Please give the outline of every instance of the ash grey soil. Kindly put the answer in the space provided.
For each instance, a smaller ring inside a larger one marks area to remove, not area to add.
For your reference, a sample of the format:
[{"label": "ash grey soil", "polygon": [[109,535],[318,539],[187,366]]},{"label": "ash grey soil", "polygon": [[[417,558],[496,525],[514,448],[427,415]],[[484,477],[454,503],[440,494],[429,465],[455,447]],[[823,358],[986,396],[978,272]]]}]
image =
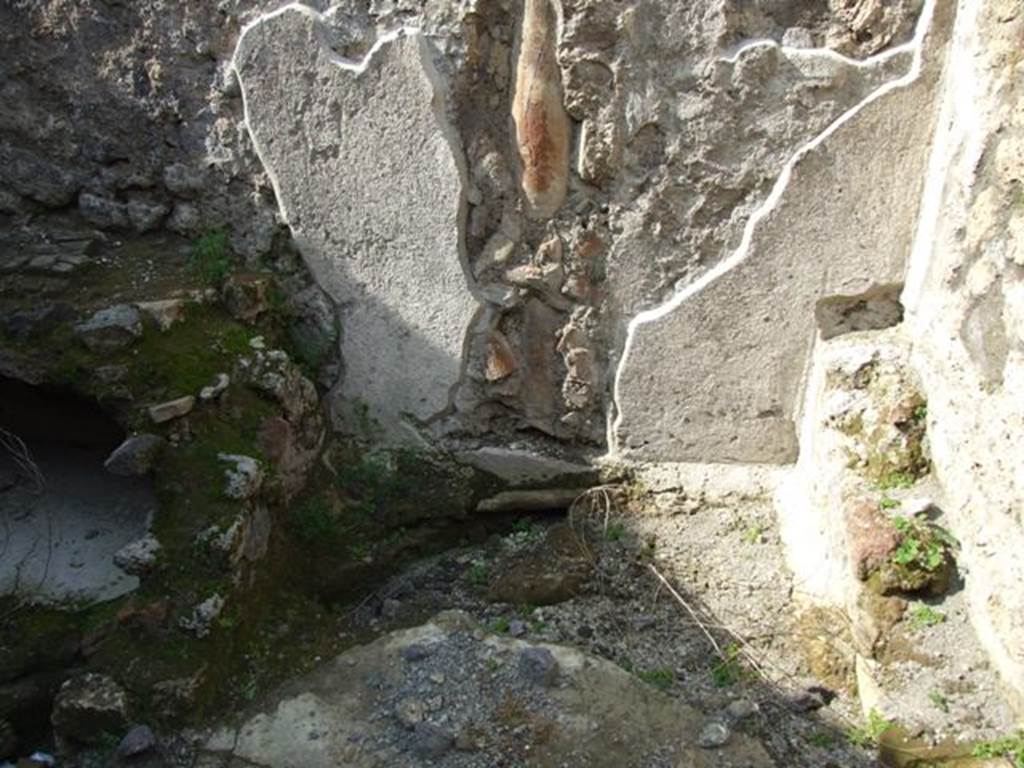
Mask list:
[{"label": "ash grey soil", "polygon": [[[284,702],[305,695],[337,697],[342,687],[359,701],[366,732],[352,738],[390,765],[488,766],[493,765],[685,765],[876,766],[875,751],[854,746],[848,735],[865,720],[854,692],[814,677],[815,629],[802,619],[793,600],[794,586],[784,564],[770,503],[745,499],[714,506],[676,500],[674,507],[631,517],[627,528],[614,517],[579,538],[575,555],[564,545],[570,528],[560,519],[522,521],[514,533],[421,562],[385,584],[355,609],[354,631],[384,632],[418,623],[453,606],[466,612],[454,621],[461,629],[438,640],[431,623],[345,654],[256,707],[237,736],[241,743],[281,746],[282,723],[296,723]],[[909,618],[897,631],[907,633],[915,653],[885,665],[886,684],[910,736],[923,738],[905,749],[910,756],[942,738],[989,739],[1012,728],[1012,717],[992,695],[995,677],[982,658],[955,594],[946,601],[947,620],[935,627],[909,629]],[[645,717],[635,724],[629,712],[613,709],[593,718],[598,749],[559,752],[559,729],[576,715],[565,699],[580,687],[572,675],[563,675],[559,697],[525,678],[520,656],[525,648],[549,648],[566,658],[576,658],[600,680],[591,700],[592,707],[610,706],[608,686],[624,671],[644,689]],[[340,685],[338,668],[367,668],[366,657],[384,644],[401,656],[393,671]],[[540,580],[558,604],[537,606],[507,593],[509,583],[521,585],[522,595],[536,599]],[[735,745],[759,744],[769,757],[736,762]],[[834,640],[827,653],[840,660],[847,651],[841,627],[830,627]],[[673,710],[675,742],[659,730],[657,712]],[[334,709],[321,724],[328,729],[351,720]],[[936,708],[931,691],[947,690],[945,711]],[[582,587],[574,580],[583,560],[591,573]],[[673,584],[685,606],[658,580],[655,570]],[[606,743],[601,735],[620,719],[623,727]],[[641,747],[630,738],[630,728],[646,734]],[[955,664],[941,647],[963,649]],[[223,732],[208,743],[225,750]],[[504,601],[493,601],[498,584]],[[723,663],[711,642],[730,660]],[[415,638],[427,632],[427,646]],[[716,747],[716,732],[726,743]]]},{"label": "ash grey soil", "polygon": [[[286,736],[300,724],[311,733],[348,728],[365,754],[385,761],[352,764],[476,766],[508,765],[621,766],[704,765],[869,766],[875,756],[849,745],[843,733],[857,717],[854,700],[841,691],[829,692],[802,667],[788,576],[783,565],[769,504],[746,501],[727,507],[702,507],[680,514],[653,513],[631,519],[628,530],[615,518],[583,535],[579,519],[571,529],[560,519],[522,521],[514,532],[419,563],[387,583],[355,609],[352,630],[379,633],[419,623],[453,606],[465,611],[455,632],[420,627],[344,654],[257,705],[228,730],[206,737],[206,753],[271,765],[255,756],[262,748],[295,757],[300,746]],[[551,648],[557,657],[590,669],[595,681],[583,716],[570,700],[582,690],[578,677],[566,673],[551,690],[525,680],[520,655],[527,648]],[[536,599],[542,579],[557,604],[536,606],[503,591],[504,602],[494,602],[495,584],[519,583],[523,595]],[[593,729],[562,750],[567,725],[590,716]],[[651,565],[673,582],[700,620],[690,615],[656,578]],[[731,630],[744,638],[765,675],[737,653]],[[401,658],[392,665],[374,661],[383,646]],[[584,561],[591,575],[581,587],[571,578]],[[614,704],[629,692],[644,714]],[[293,712],[298,701],[312,705],[304,719]],[[730,662],[719,659],[705,631],[711,635]],[[710,538],[718,539],[720,555],[708,555]],[[666,716],[675,724],[667,732],[659,725]],[[320,765],[307,755],[295,765]],[[578,535],[576,553],[564,545]],[[365,670],[342,679],[344,669]],[[343,690],[348,703],[338,709]]]},{"label": "ash grey soil", "polygon": [[[103,463],[109,452],[101,447],[81,447],[60,443],[32,444],[32,453],[46,482],[38,493],[32,483],[16,473],[10,458],[0,455],[0,595],[31,595],[36,601],[73,603],[111,600],[138,587],[138,578],[126,573],[114,564],[114,555],[125,545],[145,535],[157,503],[153,491],[146,479],[117,477],[104,471]],[[10,478],[12,484],[5,489],[4,477]]]}]

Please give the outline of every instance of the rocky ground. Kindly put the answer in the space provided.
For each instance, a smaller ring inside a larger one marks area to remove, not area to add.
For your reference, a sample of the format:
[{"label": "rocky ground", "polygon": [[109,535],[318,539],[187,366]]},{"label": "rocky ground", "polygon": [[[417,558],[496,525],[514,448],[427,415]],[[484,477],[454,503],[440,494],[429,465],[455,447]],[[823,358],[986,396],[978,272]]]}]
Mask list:
[{"label": "rocky ground", "polygon": [[[333,658],[314,659],[310,669],[227,717],[217,727],[183,732],[143,753],[138,764],[196,766],[510,766],[868,766],[878,764],[878,739],[884,765],[926,765],[919,761],[969,752],[949,745],[930,751],[929,743],[945,738],[992,739],[1012,729],[1012,720],[994,694],[994,674],[981,664],[956,593],[941,607],[946,619],[928,626],[913,610],[895,630],[910,651],[883,659],[886,714],[896,705],[905,730],[888,732],[880,714],[865,718],[853,690],[854,669],[843,627],[819,613],[798,611],[769,502],[757,499],[644,501],[627,520],[597,492],[594,507],[580,506],[569,515],[523,518],[509,532],[417,562],[352,607],[327,611],[321,620],[335,632],[340,645],[363,642]],[[1011,765],[965,758],[955,765]]]}]

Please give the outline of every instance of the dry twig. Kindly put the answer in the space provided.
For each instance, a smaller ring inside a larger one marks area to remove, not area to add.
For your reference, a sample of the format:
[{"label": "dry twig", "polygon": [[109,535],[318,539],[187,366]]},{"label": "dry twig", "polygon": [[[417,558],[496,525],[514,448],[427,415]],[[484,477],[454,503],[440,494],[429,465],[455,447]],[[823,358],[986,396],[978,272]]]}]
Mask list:
[{"label": "dry twig", "polygon": [[8,429],[0,427],[0,447],[9,454],[17,466],[33,484],[35,493],[41,493],[45,485],[45,479],[42,473],[23,440]]}]

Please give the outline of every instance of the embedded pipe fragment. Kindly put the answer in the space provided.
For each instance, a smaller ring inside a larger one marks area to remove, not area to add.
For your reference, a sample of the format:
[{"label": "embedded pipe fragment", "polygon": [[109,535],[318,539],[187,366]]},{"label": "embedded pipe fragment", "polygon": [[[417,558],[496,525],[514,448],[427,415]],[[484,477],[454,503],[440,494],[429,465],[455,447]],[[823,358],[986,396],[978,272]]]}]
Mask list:
[{"label": "embedded pipe fragment", "polygon": [[569,123],[563,102],[559,68],[556,56],[556,19],[549,0],[525,0],[513,103],[513,119],[515,124],[517,147],[521,162],[521,183],[527,216],[533,219],[550,219],[564,202],[567,185],[569,141]]}]

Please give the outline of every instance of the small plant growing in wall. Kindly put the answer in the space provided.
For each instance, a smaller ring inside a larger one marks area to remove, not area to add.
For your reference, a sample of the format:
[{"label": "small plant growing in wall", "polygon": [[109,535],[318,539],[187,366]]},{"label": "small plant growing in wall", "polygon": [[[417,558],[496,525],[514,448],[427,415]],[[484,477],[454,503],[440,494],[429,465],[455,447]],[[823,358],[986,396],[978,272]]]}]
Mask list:
[{"label": "small plant growing in wall", "polygon": [[[895,592],[914,593],[927,589],[934,594],[940,594],[945,591],[952,575],[953,555],[958,545],[954,537],[941,527],[930,522],[922,515],[892,517],[892,524],[895,529],[897,545],[887,560],[869,580],[881,594],[890,594]],[[926,617],[922,610],[920,619],[933,618],[941,614]]]},{"label": "small plant growing in wall", "polygon": [[488,566],[485,562],[477,561],[472,564],[466,572],[466,577],[470,584],[480,587],[486,586],[490,577],[490,572]]},{"label": "small plant growing in wall", "polygon": [[932,690],[928,695],[929,700],[935,708],[944,713],[949,713],[949,704],[947,698],[940,692],[936,690]]},{"label": "small plant growing in wall", "polygon": [[189,257],[189,268],[202,284],[208,287],[220,287],[231,273],[232,268],[228,244],[228,232],[222,228],[206,232],[196,240]]}]

